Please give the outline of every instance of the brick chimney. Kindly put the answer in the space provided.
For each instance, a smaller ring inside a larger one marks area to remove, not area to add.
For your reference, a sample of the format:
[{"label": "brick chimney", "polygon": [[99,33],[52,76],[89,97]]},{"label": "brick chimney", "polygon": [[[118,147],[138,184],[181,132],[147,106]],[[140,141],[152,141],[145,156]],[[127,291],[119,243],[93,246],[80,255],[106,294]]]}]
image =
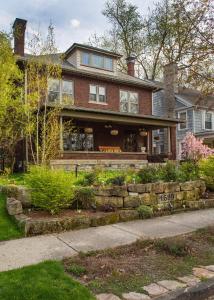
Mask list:
[{"label": "brick chimney", "polygon": [[170,119],[171,118],[175,117],[175,93],[176,93],[178,88],[177,77],[178,71],[177,64],[175,63],[170,63],[164,66],[164,86],[166,105],[167,111],[167,115]]},{"label": "brick chimney", "polygon": [[14,43],[14,53],[21,56],[24,56],[25,38],[25,34],[26,26],[27,21],[23,19],[16,18],[13,25],[13,29]]},{"label": "brick chimney", "polygon": [[129,55],[131,56],[127,57],[126,62],[127,60],[127,65],[128,69],[127,71],[128,75],[133,76],[134,78],[135,74],[135,56],[133,55]]}]

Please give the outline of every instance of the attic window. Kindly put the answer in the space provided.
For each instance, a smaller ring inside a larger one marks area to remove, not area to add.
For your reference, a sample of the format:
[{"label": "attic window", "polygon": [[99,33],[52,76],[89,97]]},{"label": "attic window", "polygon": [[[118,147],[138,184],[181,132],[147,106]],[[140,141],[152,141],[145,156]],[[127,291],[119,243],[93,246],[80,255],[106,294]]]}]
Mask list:
[{"label": "attic window", "polygon": [[113,71],[113,59],[109,57],[96,54],[93,53],[83,52],[81,54],[81,64],[87,66],[110,71]]}]

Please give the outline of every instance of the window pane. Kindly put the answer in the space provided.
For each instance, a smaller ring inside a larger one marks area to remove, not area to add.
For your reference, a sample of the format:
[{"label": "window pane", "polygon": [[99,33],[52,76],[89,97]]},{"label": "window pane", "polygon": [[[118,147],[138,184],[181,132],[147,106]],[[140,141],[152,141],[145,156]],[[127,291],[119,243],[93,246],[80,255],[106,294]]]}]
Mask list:
[{"label": "window pane", "polygon": [[120,111],[123,112],[128,112],[128,102],[121,102],[120,105]]},{"label": "window pane", "polygon": [[73,96],[74,95],[70,94],[63,93],[62,96],[62,103],[65,104],[73,104]]},{"label": "window pane", "polygon": [[48,90],[51,91],[55,91],[59,92],[60,90],[60,80],[56,79],[52,79],[52,78],[48,80]]},{"label": "window pane", "polygon": [[99,102],[106,102],[105,89],[104,87],[100,87],[98,88],[99,90]]},{"label": "window pane", "polygon": [[82,56],[82,64],[87,65],[91,64],[89,63],[90,61],[89,62],[90,57],[89,53],[87,53],[83,52],[81,58]]},{"label": "window pane", "polygon": [[128,93],[125,91],[120,91],[120,101],[123,102],[128,102]]},{"label": "window pane", "polygon": [[137,104],[138,102],[138,94],[136,93],[130,92],[129,97],[130,101],[133,103]]},{"label": "window pane", "polygon": [[48,101],[52,103],[55,103],[60,101],[60,93],[59,92],[55,92],[49,91],[48,96]]},{"label": "window pane", "polygon": [[93,65],[94,66],[100,68],[104,68],[104,57],[102,56],[97,55],[93,55],[92,58],[93,63],[92,61]]},{"label": "window pane", "polygon": [[138,104],[132,103],[130,105],[130,112],[133,113],[137,114],[138,112]]},{"label": "window pane", "polygon": [[180,113],[180,119],[186,122],[182,123],[180,123],[180,129],[186,129],[187,125],[187,121],[186,123],[187,119],[187,117],[186,112],[182,112],[184,113]]},{"label": "window pane", "polygon": [[73,94],[73,83],[74,82],[70,81],[63,80],[62,83],[62,92],[65,93],[69,94]]},{"label": "window pane", "polygon": [[90,85],[90,94],[89,99],[92,101],[97,101],[97,87],[94,85]]},{"label": "window pane", "polygon": [[212,114],[210,113],[206,113],[205,118],[205,129],[212,129]]},{"label": "window pane", "polygon": [[105,67],[104,65],[105,69],[109,70],[113,70],[113,60],[110,58],[105,58],[104,61]]}]

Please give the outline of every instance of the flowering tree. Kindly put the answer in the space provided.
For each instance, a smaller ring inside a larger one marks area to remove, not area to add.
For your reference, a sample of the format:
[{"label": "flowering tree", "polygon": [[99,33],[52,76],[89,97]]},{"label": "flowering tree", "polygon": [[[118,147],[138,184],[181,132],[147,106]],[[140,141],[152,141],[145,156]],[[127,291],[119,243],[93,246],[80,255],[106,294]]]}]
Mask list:
[{"label": "flowering tree", "polygon": [[209,148],[207,145],[204,145],[202,140],[201,139],[197,139],[193,134],[194,133],[188,132],[182,142],[182,149],[181,158],[185,160],[192,160],[196,162],[202,158],[205,158],[211,155],[214,155],[214,149]]}]

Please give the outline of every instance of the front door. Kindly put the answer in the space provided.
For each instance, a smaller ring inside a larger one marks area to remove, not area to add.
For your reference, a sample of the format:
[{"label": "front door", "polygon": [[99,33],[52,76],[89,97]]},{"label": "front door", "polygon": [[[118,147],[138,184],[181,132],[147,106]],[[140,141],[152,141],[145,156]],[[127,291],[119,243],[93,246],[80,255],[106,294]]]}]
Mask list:
[{"label": "front door", "polygon": [[136,132],[132,131],[127,131],[126,133],[125,131],[124,144],[124,151],[127,152],[137,152],[137,136]]}]

